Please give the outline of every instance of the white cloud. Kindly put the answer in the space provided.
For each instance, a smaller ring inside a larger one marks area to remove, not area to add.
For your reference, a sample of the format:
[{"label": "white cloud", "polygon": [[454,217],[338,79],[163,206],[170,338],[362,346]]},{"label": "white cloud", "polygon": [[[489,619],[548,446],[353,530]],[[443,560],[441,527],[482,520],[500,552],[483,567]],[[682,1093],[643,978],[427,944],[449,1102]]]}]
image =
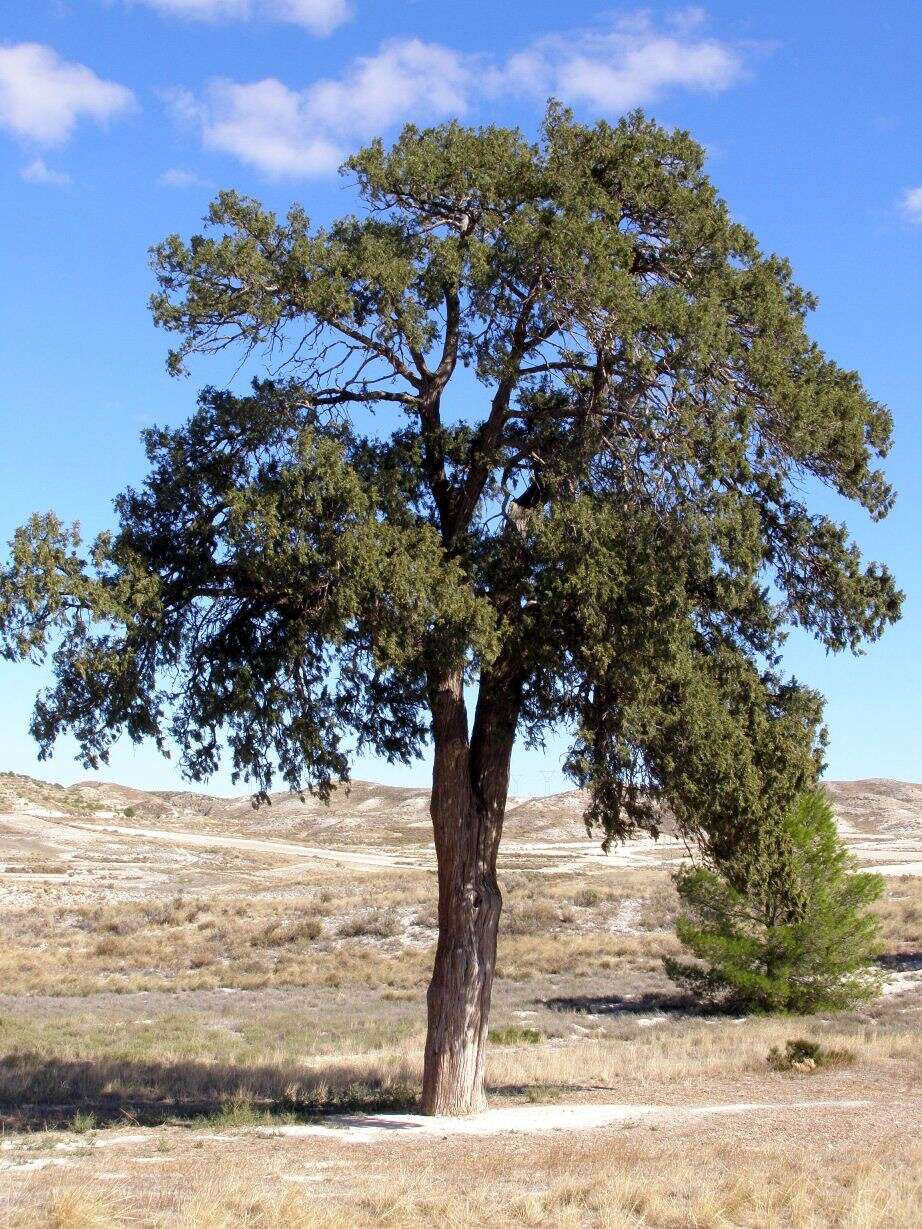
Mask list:
[{"label": "white cloud", "polygon": [[[396,39],[383,43],[375,54],[358,58],[339,77],[322,79],[296,91],[274,77],[246,84],[222,79],[210,83],[200,95],[174,90],[169,97],[175,114],[198,127],[206,147],[228,153],[270,175],[304,176],[331,173],[356,143],[406,120],[429,122],[465,113],[474,102],[505,93],[544,100],[550,95],[605,115],[617,115],[630,108],[651,102],[671,88],[717,91],[727,88],[743,72],[740,56],[730,45],[702,34],[704,15],[696,8],[676,14],[664,28],[656,28],[644,11],[595,29],[539,38],[506,60],[498,62],[418,39]],[[211,0],[189,0],[203,5]]]},{"label": "white cloud", "polygon": [[700,10],[685,10],[663,31],[657,29],[645,13],[622,18],[607,28],[544,36],[511,57],[487,78],[493,90],[544,97],[552,94],[571,104],[585,104],[610,115],[652,102],[671,87],[715,91],[725,89],[738,78],[743,68],[738,53],[726,43],[699,34],[703,16]]},{"label": "white cloud", "polygon": [[205,188],[211,186],[210,182],[193,172],[178,168],[169,168],[159,176],[158,182],[161,186],[180,189],[199,187]]},{"label": "white cloud", "polygon": [[408,118],[437,119],[466,110],[471,73],[463,57],[444,47],[414,39],[386,42],[375,56],[359,58],[343,78],[321,80],[299,92],[272,78],[247,84],[219,80],[210,83],[201,99],[183,90],[171,94],[172,109],[181,118],[199,125],[205,146],[227,153],[271,175],[313,175],[331,172],[340,164],[354,139],[365,139],[382,128]]},{"label": "white cloud", "polygon": [[20,176],[24,181],[35,184],[61,186],[66,185],[72,181],[68,174],[56,171],[48,167],[43,158],[37,158],[21,169]]},{"label": "white cloud", "polygon": [[345,0],[272,0],[266,6],[267,14],[279,20],[302,25],[317,34],[326,34],[351,18],[351,10]]},{"label": "white cloud", "polygon": [[251,84],[238,84],[228,81],[212,81],[201,100],[186,91],[174,92],[171,101],[174,112],[182,119],[196,123],[200,128],[205,147],[234,155],[241,161],[274,176],[322,174],[334,170],[342,158],[338,145],[308,132],[308,123],[303,113],[301,96],[273,78]]},{"label": "white cloud", "polygon": [[192,19],[215,21],[247,20],[254,17],[299,25],[318,35],[327,35],[350,18],[351,13],[347,0],[139,0],[143,3],[164,13]]},{"label": "white cloud", "polygon": [[922,224],[922,186],[906,189],[903,195],[901,204],[904,215],[912,222]]},{"label": "white cloud", "polygon": [[345,135],[364,137],[412,114],[429,117],[465,112],[473,78],[469,59],[450,49],[417,39],[392,40],[383,44],[377,55],[359,58],[345,78],[318,81],[305,92],[307,111],[313,122]]},{"label": "white cloud", "polygon": [[53,49],[33,42],[14,45],[0,45],[0,124],[17,135],[48,144],[60,143],[69,136],[78,119],[87,117],[101,123],[130,107],[135,99],[133,93],[123,85],[103,80],[82,64],[62,60]]}]

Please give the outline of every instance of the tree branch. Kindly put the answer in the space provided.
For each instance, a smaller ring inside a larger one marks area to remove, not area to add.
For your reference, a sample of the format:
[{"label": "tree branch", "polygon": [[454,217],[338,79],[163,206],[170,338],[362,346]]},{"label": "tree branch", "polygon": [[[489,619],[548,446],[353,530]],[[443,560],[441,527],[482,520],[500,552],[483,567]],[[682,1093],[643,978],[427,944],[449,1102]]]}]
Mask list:
[{"label": "tree branch", "polygon": [[339,320],[328,320],[323,322],[376,354],[390,364],[396,374],[402,377],[416,389],[421,390],[423,386],[423,380],[421,376],[413,374],[396,352],[389,347],[369,336]]}]

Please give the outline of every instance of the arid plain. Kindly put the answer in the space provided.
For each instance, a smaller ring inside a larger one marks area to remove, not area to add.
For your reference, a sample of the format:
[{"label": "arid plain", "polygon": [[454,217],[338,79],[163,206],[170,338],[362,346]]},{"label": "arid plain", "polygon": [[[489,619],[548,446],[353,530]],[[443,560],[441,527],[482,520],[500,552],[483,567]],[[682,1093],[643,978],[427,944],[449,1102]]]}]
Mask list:
[{"label": "arid plain", "polygon": [[[919,1026],[922,997],[922,786],[882,780],[830,784],[842,833],[862,863],[886,874],[884,995],[866,1010],[836,1016],[770,1019],[701,1015],[664,977],[661,957],[676,950],[671,870],[686,854],[676,838],[633,841],[607,855],[583,831],[578,793],[511,800],[502,855],[504,899],[488,1078],[491,1110],[476,1120],[450,1123],[415,1118],[424,1026],[424,994],[435,937],[434,868],[425,791],[356,783],[326,807],[284,796],[256,812],[247,800],[137,791],[115,785],[54,786],[9,774],[0,776],[0,1122],[0,1220],[15,1226],[265,1226],[639,1226],[912,1225],[920,1221]],[[841,1060],[814,1070],[774,1071],[767,1064],[768,1049],[798,1036],[819,1040]]]}]

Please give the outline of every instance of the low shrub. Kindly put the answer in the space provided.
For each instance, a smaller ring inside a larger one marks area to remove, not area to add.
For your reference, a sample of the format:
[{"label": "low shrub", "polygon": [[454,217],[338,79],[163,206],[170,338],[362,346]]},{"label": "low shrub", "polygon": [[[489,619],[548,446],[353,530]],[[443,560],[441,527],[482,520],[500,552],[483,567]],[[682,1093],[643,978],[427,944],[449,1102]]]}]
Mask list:
[{"label": "low shrub", "polygon": [[399,920],[390,911],[378,909],[374,909],[356,915],[341,923],[337,932],[340,937],[363,937],[386,938],[395,936],[400,930]]},{"label": "low shrub", "polygon": [[70,1124],[70,1129],[74,1132],[80,1134],[90,1132],[96,1129],[97,1123],[96,1116],[90,1112],[76,1111]]},{"label": "low shrub", "polygon": [[787,1041],[783,1050],[776,1046],[771,1047],[767,1057],[768,1066],[773,1070],[781,1072],[795,1071],[805,1073],[818,1070],[852,1065],[857,1060],[855,1055],[851,1050],[824,1047],[821,1043],[809,1039],[800,1038]]},{"label": "low shrub", "polygon": [[295,944],[301,942],[311,942],[319,938],[323,929],[322,924],[316,917],[290,921],[274,920],[267,925],[252,939],[255,945],[261,947],[274,947]]},{"label": "low shrub", "polygon": [[141,912],[150,924],[162,926],[178,926],[194,922],[207,908],[205,902],[187,899],[180,895],[167,902],[152,901],[142,906]]}]

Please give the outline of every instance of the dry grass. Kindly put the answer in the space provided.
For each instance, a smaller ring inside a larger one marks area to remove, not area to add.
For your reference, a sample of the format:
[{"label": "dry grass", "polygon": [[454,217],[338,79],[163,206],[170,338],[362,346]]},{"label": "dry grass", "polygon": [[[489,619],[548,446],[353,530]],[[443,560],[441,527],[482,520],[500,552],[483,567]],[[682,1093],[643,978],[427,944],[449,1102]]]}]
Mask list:
[{"label": "dry grass", "polygon": [[[265,888],[249,895],[180,896],[102,905],[40,904],[3,913],[5,943],[0,951],[0,983],[9,994],[85,995],[104,990],[121,992],[206,990],[215,988],[342,987],[353,984],[407,991],[425,984],[432,961],[436,921],[432,878],[419,873],[398,884],[373,879],[292,894]],[[673,932],[676,894],[664,873],[632,872],[621,881],[591,887],[579,876],[517,876],[509,883],[499,945],[498,977],[521,981],[565,972],[580,976],[617,970],[657,970],[663,956],[678,951]],[[628,906],[631,928],[618,922]]]},{"label": "dry grass", "polygon": [[[275,1113],[343,1105],[394,1105],[412,1101],[420,1076],[422,993],[432,964],[431,938],[419,918],[432,884],[423,876],[391,886],[377,878],[353,887],[329,882],[295,896],[207,897],[37,910],[9,921],[0,955],[0,982],[8,993],[76,995],[96,991],[312,988],[318,1009],[307,1018],[297,1005],[255,1009],[235,1023],[232,997],[186,1018],[131,1021],[108,1036],[103,1024],[73,1012],[31,1025],[24,1011],[0,1020],[0,1102],[8,1109],[18,1103],[62,1107],[49,1121],[103,1108],[109,1121],[123,1106],[148,1110],[148,1122],[177,1111],[187,1116],[223,1112],[229,1104]],[[795,1020],[694,1020],[673,1013],[660,959],[677,948],[671,929],[612,930],[606,925],[629,905],[659,921],[673,908],[670,883],[663,873],[627,872],[614,881],[520,876],[509,891],[509,917],[520,921],[500,938],[495,1028],[504,1036],[536,1029],[545,1040],[521,1049],[496,1049],[489,1058],[489,1083],[507,1095],[542,1098],[630,1086],[657,1099],[675,1096],[688,1084],[763,1074],[769,1049],[799,1035],[858,1052],[860,1067],[899,1064],[901,1080],[918,1080],[909,1023],[894,1016],[895,999],[873,1009],[896,1028],[857,1017],[838,1026]],[[893,953],[911,946],[922,884],[897,879],[884,905]],[[624,991],[633,976],[642,992],[626,1004],[611,992]],[[643,1012],[654,1012],[656,1028],[644,1028]]]},{"label": "dry grass", "polygon": [[341,938],[391,938],[402,932],[403,928],[398,917],[393,910],[377,908],[361,912],[345,920],[339,924],[337,932]]},{"label": "dry grass", "polygon": [[44,1199],[40,1199],[37,1206],[13,1216],[10,1226],[48,1229],[114,1229],[137,1222],[128,1202],[94,1181],[55,1185]]},{"label": "dry grass", "polygon": [[[326,935],[316,919],[247,915],[245,903],[238,912],[228,906],[228,918],[208,917],[195,925],[150,926],[127,933],[68,932],[55,940],[54,945],[28,946],[8,942],[0,952],[0,982],[8,994],[85,996],[95,992],[188,991],[223,987],[252,990],[289,987],[321,987],[334,989],[355,985],[408,991],[426,986],[431,969],[435,942],[417,945],[404,942],[403,927],[385,913],[365,913],[342,922],[334,934]],[[570,933],[564,929],[554,933],[503,934],[499,943],[497,978],[523,982],[547,975],[589,976],[620,971],[658,971],[663,957],[680,951],[672,934]]]},{"label": "dry grass", "polygon": [[[165,1048],[148,1057],[78,1052],[64,1039],[55,1052],[21,1048],[0,1058],[0,1101],[9,1127],[72,1126],[76,1115],[95,1114],[98,1126],[127,1119],[153,1123],[176,1120],[244,1122],[267,1118],[291,1120],[330,1110],[413,1108],[421,1082],[423,1037],[417,1034],[346,1056],[341,1041],[328,1041],[328,1050],[307,1056],[266,1052],[255,1058],[230,1059],[209,1049],[209,1037],[203,1030],[194,1058]],[[889,1081],[905,1092],[919,1085],[922,1074],[916,1034],[909,1031],[817,1027],[804,1019],[765,1019],[736,1024],[728,1020],[680,1020],[656,1030],[633,1027],[632,1035],[552,1039],[524,1027],[502,1027],[487,1059],[487,1086],[494,1099],[539,1101],[585,1099],[672,1103],[733,1099],[755,1100],[792,1094],[805,1076],[799,1071],[781,1075],[770,1070],[769,1054],[801,1036],[816,1038],[826,1052],[852,1051],[856,1065],[845,1072],[818,1068],[809,1077],[815,1088],[842,1088],[834,1081],[844,1079],[855,1097],[866,1082]]]},{"label": "dry grass", "polygon": [[895,954],[912,953],[918,954],[922,948],[922,877],[902,876],[888,879],[886,895],[874,908],[881,920],[883,937],[887,951]]},{"label": "dry grass", "polygon": [[76,1119],[91,1112],[98,1125],[127,1121],[154,1123],[185,1118],[206,1122],[229,1116],[236,1121],[272,1116],[286,1119],[328,1110],[409,1109],[414,1105],[419,1085],[419,1064],[398,1048],[380,1059],[371,1054],[348,1060],[332,1057],[307,1062],[275,1061],[232,1063],[210,1060],[207,1053],[196,1059],[130,1060],[114,1057],[68,1058],[23,1051],[0,1058],[0,1106],[5,1107],[7,1122],[19,1128],[73,1127]]},{"label": "dry grass", "polygon": [[839,1226],[843,1229],[887,1229],[919,1223],[922,1152],[899,1137],[883,1140],[870,1150],[848,1149],[831,1159],[793,1150],[782,1142],[753,1149],[745,1156],[731,1143],[625,1138],[623,1134],[594,1140],[576,1138],[529,1141],[524,1157],[521,1144],[504,1141],[478,1142],[424,1157],[417,1153],[401,1162],[391,1154],[360,1173],[337,1171],[335,1180],[314,1185],[278,1180],[277,1173],[218,1162],[203,1173],[193,1189],[178,1184],[151,1207],[149,1201],[103,1196],[98,1186],[60,1184],[34,1206],[13,1214],[11,1229],[144,1229],[155,1226],[184,1229],[343,1229],[365,1226],[402,1229],[434,1224],[449,1229],[510,1229],[514,1226],[555,1229],[711,1229]]},{"label": "dry grass", "polygon": [[[590,1087],[595,1092],[630,1088],[657,1101],[679,1097],[683,1091],[738,1079],[749,1074],[768,1076],[768,1052],[811,1028],[807,1020],[751,1019],[743,1027],[730,1021],[686,1022],[667,1029],[643,1032],[631,1039],[587,1038],[565,1045],[529,1046],[515,1051],[497,1050],[488,1055],[488,1083],[495,1088],[550,1086],[568,1095]],[[898,1068],[903,1083],[918,1085],[922,1072],[917,1036],[911,1032],[885,1032],[868,1028],[858,1042],[852,1032],[832,1028],[822,1031],[823,1045],[830,1049],[856,1049],[864,1071],[876,1064]]]},{"label": "dry grass", "polygon": [[[207,994],[182,1000],[98,999],[6,1007],[0,1020],[0,1102],[7,1129],[66,1128],[66,1135],[25,1133],[16,1148],[67,1157],[73,1168],[9,1175],[0,1220],[16,1229],[404,1229],[429,1224],[455,1229],[657,1227],[668,1229],[795,1226],[873,1229],[919,1223],[919,1157],[903,1137],[884,1140],[855,1113],[840,1120],[852,1135],[818,1144],[796,1121],[773,1117],[770,1132],[750,1128],[748,1152],[715,1126],[690,1134],[641,1128],[590,1135],[391,1144],[345,1151],[328,1172],[304,1144],[255,1137],[252,1128],[333,1110],[410,1107],[419,1090],[422,1049],[422,992],[431,966],[434,919],[431,876],[414,872],[395,880],[348,871],[300,884],[289,882],[100,906],[66,898],[5,913],[0,982],[9,994],[71,996],[101,991],[253,988],[255,996]],[[487,1079],[493,1102],[587,1100],[666,1104],[870,1098],[875,1109],[887,1104],[889,1131],[919,1085],[919,1052],[908,996],[887,1000],[872,1012],[833,1020],[695,1018],[672,1011],[659,962],[673,950],[674,889],[663,871],[627,871],[602,877],[517,875],[508,883],[493,1023],[502,1042],[489,1053]],[[893,880],[880,907],[890,955],[904,961],[919,951],[922,881]],[[769,1052],[800,1036],[856,1054],[853,1067],[779,1072],[768,1067]],[[153,1167],[107,1151],[107,1126],[125,1118],[159,1126],[144,1136],[165,1153]],[[110,1170],[129,1176],[111,1188],[101,1176]]]},{"label": "dry grass", "polygon": [[[364,941],[338,941],[335,922],[327,934],[324,918],[341,912],[336,903],[322,903],[311,896],[299,901],[283,897],[222,897],[107,905],[103,906],[24,910],[7,917],[6,942],[0,953],[0,982],[10,994],[84,995],[103,990],[123,992],[200,990],[225,986],[250,989],[292,986],[339,986],[350,982],[406,986],[423,980],[425,960],[403,958],[402,943],[396,941],[389,950]],[[382,909],[349,931],[350,939],[365,940],[398,935],[399,928]]]}]

